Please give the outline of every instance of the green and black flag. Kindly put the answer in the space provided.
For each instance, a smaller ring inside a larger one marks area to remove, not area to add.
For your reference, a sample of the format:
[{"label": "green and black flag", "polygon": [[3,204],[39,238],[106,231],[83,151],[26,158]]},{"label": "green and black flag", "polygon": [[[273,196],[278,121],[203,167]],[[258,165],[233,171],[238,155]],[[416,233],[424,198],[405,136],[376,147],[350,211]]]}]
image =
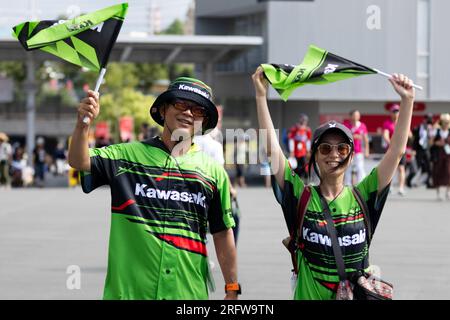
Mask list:
[{"label": "green and black flag", "polygon": [[262,64],[263,70],[266,77],[272,86],[280,95],[285,102],[295,89],[306,84],[325,84],[354,77],[369,74],[377,74],[378,70],[369,68],[336,55],[313,45],[310,45],[306,55],[300,65]]},{"label": "green and black flag", "polygon": [[110,53],[117,38],[125,17],[128,7],[128,3],[122,3],[68,20],[50,20],[26,22],[13,27],[13,34],[20,42],[23,47],[27,50],[33,50],[40,49],[72,63],[92,70],[99,71],[106,66]]}]

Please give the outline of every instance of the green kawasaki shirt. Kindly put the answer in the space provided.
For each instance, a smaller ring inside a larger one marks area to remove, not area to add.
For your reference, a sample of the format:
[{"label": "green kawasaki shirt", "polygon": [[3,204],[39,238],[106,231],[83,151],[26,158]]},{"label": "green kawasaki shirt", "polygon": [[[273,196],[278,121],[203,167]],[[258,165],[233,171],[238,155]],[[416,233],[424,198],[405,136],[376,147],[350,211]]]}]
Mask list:
[{"label": "green kawasaki shirt", "polygon": [[[300,250],[297,250],[298,266],[299,274],[294,299],[334,299],[339,279],[330,238],[327,232],[323,211],[319,195],[315,189],[311,187],[311,198],[305,216],[299,243]],[[369,267],[367,236],[362,210],[354,197],[350,187],[345,187],[342,193],[334,200],[329,202],[329,206],[336,228],[346,267],[348,273]],[[300,196],[304,189],[304,184],[297,174],[292,170],[286,160],[284,189],[282,192],[276,183],[273,184],[275,196],[282,207],[285,219],[289,229],[293,227],[297,216],[297,207]],[[378,182],[377,167],[356,186],[361,193],[368,206],[373,236],[388,194],[389,185],[381,193],[377,195]]]},{"label": "green kawasaki shirt", "polygon": [[82,172],[82,189],[87,193],[102,185],[109,185],[111,190],[111,224],[109,246],[108,266],[103,299],[208,299],[207,280],[209,276],[206,246],[206,235],[208,228],[211,233],[222,231],[234,226],[234,221],[231,214],[228,179],[223,167],[193,145],[187,154],[174,159],[159,138],[154,138],[147,141],[112,145],[108,147],[90,150],[91,164],[91,172]]}]

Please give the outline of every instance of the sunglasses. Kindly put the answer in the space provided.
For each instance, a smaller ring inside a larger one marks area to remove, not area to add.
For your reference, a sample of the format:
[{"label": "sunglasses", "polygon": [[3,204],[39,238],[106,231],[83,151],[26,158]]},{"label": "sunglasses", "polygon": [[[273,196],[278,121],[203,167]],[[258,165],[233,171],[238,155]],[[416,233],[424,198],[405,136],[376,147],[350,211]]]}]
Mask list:
[{"label": "sunglasses", "polygon": [[189,102],[185,101],[178,100],[170,104],[174,107],[174,108],[178,110],[183,112],[189,109],[194,117],[206,117],[206,112],[205,108],[194,103]]},{"label": "sunglasses", "polygon": [[349,154],[351,150],[351,146],[349,144],[345,143],[340,143],[336,145],[334,145],[327,143],[321,143],[318,147],[319,152],[323,155],[328,155],[335,147],[340,155],[345,157]]}]

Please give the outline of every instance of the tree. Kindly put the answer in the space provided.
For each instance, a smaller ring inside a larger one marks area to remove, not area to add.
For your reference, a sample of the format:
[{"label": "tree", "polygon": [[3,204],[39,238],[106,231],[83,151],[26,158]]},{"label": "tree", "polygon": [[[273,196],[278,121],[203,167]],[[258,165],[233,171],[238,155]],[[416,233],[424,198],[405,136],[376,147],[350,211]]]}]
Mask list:
[{"label": "tree", "polygon": [[175,19],[167,28],[160,32],[162,33],[159,34],[174,35],[183,35],[184,33],[184,26],[182,22],[178,19]]},{"label": "tree", "polygon": [[162,64],[142,63],[136,63],[135,76],[139,79],[138,86],[139,90],[145,93],[149,93],[150,89],[156,80],[164,79],[168,79],[168,70],[167,66]]},{"label": "tree", "polygon": [[25,64],[22,62],[12,62],[6,61],[8,62],[0,62],[0,73],[12,79],[18,84],[22,83],[25,80],[26,76],[26,71]]},{"label": "tree", "polygon": [[152,125],[157,125],[150,116],[149,110],[155,99],[154,97],[135,90],[139,82],[140,71],[136,64],[128,63],[110,63],[105,78],[105,82],[102,86],[101,103],[101,111],[98,120],[110,121],[112,134],[117,142],[119,135],[118,121],[121,116],[131,116],[134,118],[135,132],[144,121]]},{"label": "tree", "polygon": [[[193,77],[194,73],[194,68],[192,64],[169,64],[168,67],[168,75],[170,79],[174,79],[178,77],[184,76],[189,77]],[[184,26],[183,22],[176,18],[168,27],[161,32],[161,34],[170,35],[184,35]]]},{"label": "tree", "polygon": [[149,114],[150,106],[154,103],[155,97],[147,95],[128,87],[126,87],[113,92],[111,92],[101,95],[101,110],[97,121],[108,121],[111,125],[111,131],[115,141],[118,141],[119,133],[118,122],[121,116],[132,116],[134,119],[135,134],[137,135],[137,128],[140,128],[141,124],[145,122],[149,123],[152,126],[157,126]]}]

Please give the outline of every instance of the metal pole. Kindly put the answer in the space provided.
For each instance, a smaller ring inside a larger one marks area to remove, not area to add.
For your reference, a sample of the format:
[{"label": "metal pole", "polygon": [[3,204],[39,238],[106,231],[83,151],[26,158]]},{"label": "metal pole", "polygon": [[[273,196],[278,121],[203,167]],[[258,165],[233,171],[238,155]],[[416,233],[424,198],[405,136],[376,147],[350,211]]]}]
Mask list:
[{"label": "metal pole", "polygon": [[207,62],[203,64],[203,79],[202,79],[209,87],[213,88],[214,86],[213,82],[214,70],[214,64],[211,62]]},{"label": "metal pole", "polygon": [[27,52],[26,67],[26,73],[27,75],[25,87],[26,95],[27,131],[26,141],[27,161],[28,165],[32,165],[33,156],[33,152],[35,145],[35,111],[36,107],[35,103],[36,99],[35,67],[34,57],[32,52]]}]

